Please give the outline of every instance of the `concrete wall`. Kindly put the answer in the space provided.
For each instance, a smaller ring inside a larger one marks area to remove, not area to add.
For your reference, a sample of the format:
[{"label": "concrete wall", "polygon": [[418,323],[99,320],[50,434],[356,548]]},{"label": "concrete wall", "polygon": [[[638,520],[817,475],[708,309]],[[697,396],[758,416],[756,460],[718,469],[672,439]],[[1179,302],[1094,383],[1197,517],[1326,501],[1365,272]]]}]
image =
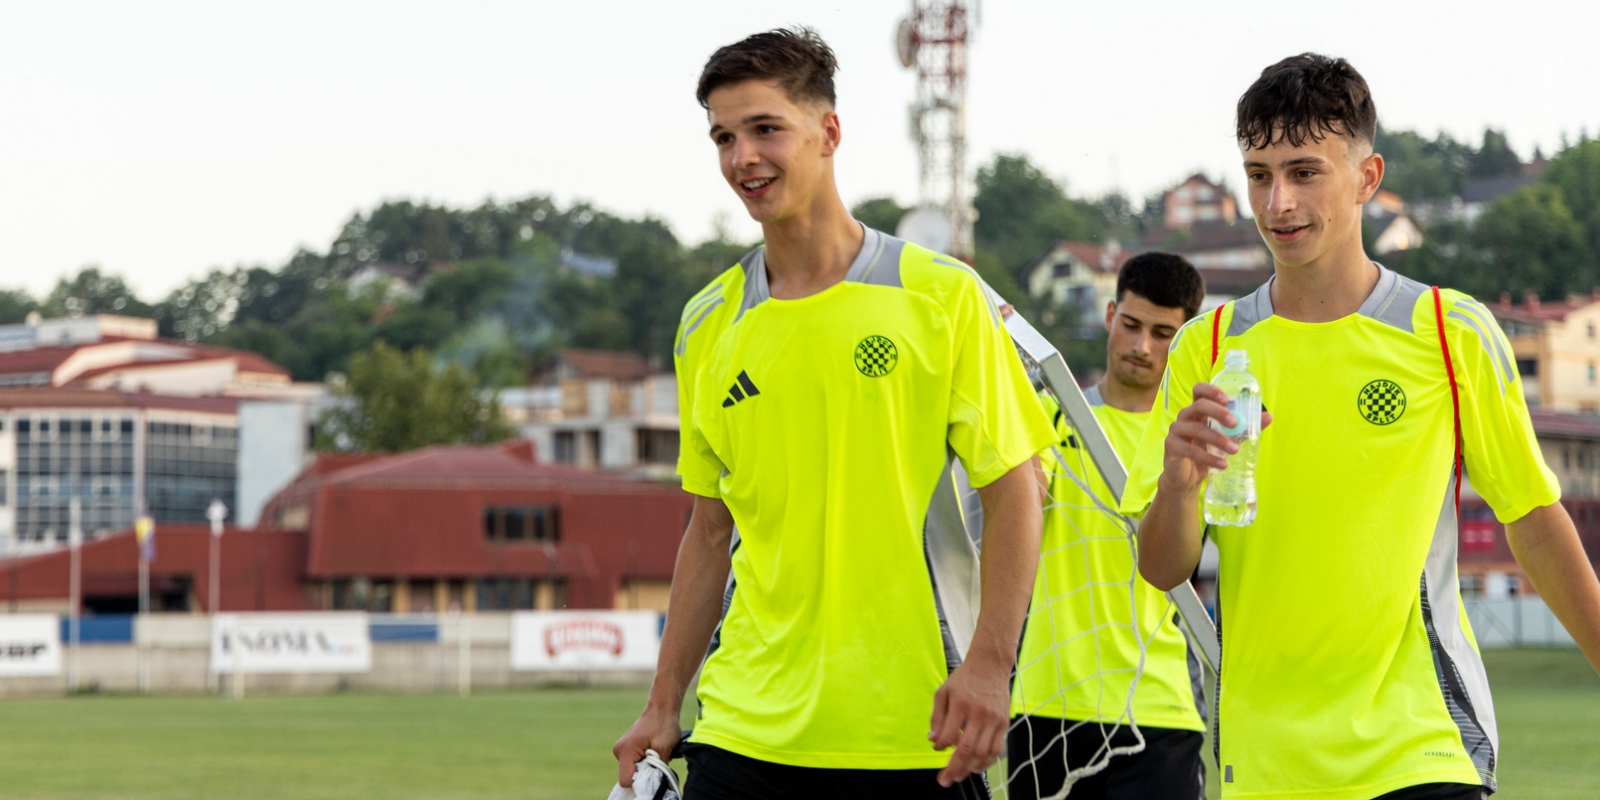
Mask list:
[{"label": "concrete wall", "polygon": [[307,440],[311,411],[307,405],[293,401],[241,401],[238,409],[239,441],[237,456],[237,509],[231,510],[231,523],[248,528],[257,524],[261,510],[271,497],[284,487],[299,473],[306,463],[310,444]]},{"label": "concrete wall", "polygon": [[1464,598],[1463,603],[1480,649],[1491,649],[1515,647],[1575,647],[1576,643],[1540,597],[1518,597],[1500,599],[1478,598]]}]

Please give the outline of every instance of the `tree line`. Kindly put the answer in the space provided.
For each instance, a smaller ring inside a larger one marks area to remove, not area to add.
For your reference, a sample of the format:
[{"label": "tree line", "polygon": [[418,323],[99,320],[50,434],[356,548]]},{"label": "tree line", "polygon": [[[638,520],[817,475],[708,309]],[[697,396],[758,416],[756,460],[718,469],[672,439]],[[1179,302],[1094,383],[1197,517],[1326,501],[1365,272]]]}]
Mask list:
[{"label": "tree line", "polygon": [[[296,380],[320,381],[339,375],[345,388],[382,383],[381,375],[412,381],[419,364],[433,363],[442,376],[452,364],[456,383],[484,388],[522,385],[563,346],[638,352],[660,368],[670,368],[672,342],[682,305],[690,295],[755,245],[720,233],[699,244],[684,244],[659,218],[624,218],[582,202],[562,207],[549,197],[537,195],[468,209],[396,200],[353,215],[325,251],[301,250],[282,265],[213,269],[153,303],[140,299],[121,277],[91,266],[63,279],[43,298],[18,290],[0,290],[0,323],[22,322],[31,311],[50,317],[111,313],[155,318],[162,336],[254,351],[287,368]],[[1600,141],[1583,136],[1554,153],[1538,181],[1490,202],[1476,219],[1429,219],[1421,248],[1385,257],[1387,265],[1426,282],[1452,286],[1492,301],[1501,292],[1534,292],[1551,301],[1600,285]],[[1023,292],[1023,273],[1059,240],[1120,241],[1130,251],[1164,219],[1161,192],[1136,202],[1119,193],[1083,198],[1021,154],[999,154],[976,172],[976,270],[1060,346],[1074,368],[1086,372],[1101,367],[1104,339],[1082,340],[1075,311]],[[1503,133],[1489,129],[1478,145],[1406,131],[1380,130],[1378,148],[1389,164],[1384,186],[1411,202],[1437,206],[1460,194],[1470,180],[1520,174],[1531,167],[1510,148]],[[375,262],[407,265],[427,275],[413,294],[381,280],[352,289],[351,277]],[[855,204],[852,212],[868,226],[892,232],[907,209],[891,197],[874,197]],[[614,275],[592,275],[565,268],[572,254],[613,260]],[[450,436],[482,439],[482,427]]]}]

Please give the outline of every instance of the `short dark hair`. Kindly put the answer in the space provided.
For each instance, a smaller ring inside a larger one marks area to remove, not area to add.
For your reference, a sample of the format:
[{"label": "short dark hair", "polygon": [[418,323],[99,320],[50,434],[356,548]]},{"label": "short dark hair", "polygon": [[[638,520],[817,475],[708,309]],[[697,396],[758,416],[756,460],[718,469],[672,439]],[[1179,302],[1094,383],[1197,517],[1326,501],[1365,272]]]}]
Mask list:
[{"label": "short dark hair", "polygon": [[1120,304],[1125,292],[1131,292],[1158,306],[1183,309],[1186,320],[1195,316],[1204,299],[1206,292],[1204,280],[1195,267],[1181,255],[1163,252],[1147,252],[1131,257],[1120,269],[1117,280],[1116,299]]},{"label": "short dark hair", "polygon": [[1263,70],[1260,76],[1239,99],[1236,112],[1236,138],[1241,145],[1251,149],[1268,147],[1277,141],[1286,141],[1297,148],[1309,141],[1321,141],[1327,134],[1339,134],[1370,145],[1375,141],[1377,121],[1376,110],[1366,81],[1347,60],[1313,53],[1304,53],[1281,60]]},{"label": "short dark hair", "polygon": [[736,43],[719,48],[705,64],[697,86],[696,97],[702,108],[709,108],[708,97],[717,88],[750,80],[776,80],[795,104],[806,101],[825,102],[831,109],[836,101],[833,76],[839,67],[834,52],[813,29],[802,27],[795,29],[778,29],[756,34]]}]

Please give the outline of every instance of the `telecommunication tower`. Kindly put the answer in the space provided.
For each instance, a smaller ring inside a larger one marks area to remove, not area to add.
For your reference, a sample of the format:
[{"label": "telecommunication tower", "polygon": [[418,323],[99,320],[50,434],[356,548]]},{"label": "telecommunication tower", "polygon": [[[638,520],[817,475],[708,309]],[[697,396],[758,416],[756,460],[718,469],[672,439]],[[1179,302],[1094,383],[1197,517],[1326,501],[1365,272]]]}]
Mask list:
[{"label": "telecommunication tower", "polygon": [[910,15],[901,21],[897,33],[897,51],[902,65],[918,73],[917,95],[910,107],[911,136],[917,144],[920,164],[920,207],[902,220],[900,235],[934,249],[943,250],[970,263],[974,253],[973,226],[977,216],[966,171],[966,83],[968,39],[978,20],[963,0],[912,0]]}]

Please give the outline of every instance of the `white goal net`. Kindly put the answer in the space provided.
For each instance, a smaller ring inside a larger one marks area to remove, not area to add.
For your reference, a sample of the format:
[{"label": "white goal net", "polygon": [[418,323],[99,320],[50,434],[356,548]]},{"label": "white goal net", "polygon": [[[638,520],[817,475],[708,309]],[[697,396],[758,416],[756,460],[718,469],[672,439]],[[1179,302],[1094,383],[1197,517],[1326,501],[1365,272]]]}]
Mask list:
[{"label": "white goal net", "polygon": [[[1214,673],[1220,656],[1215,630],[1194,589],[1187,582],[1163,596],[1136,578],[1136,523],[1116,513],[1126,480],[1126,470],[1059,352],[1020,315],[1012,313],[1006,324],[1056,426],[1059,442],[1041,457],[1042,483],[1050,487],[1044,510],[1047,519],[1039,570],[1014,680],[1009,754],[992,774],[994,795],[1012,800],[1039,800],[1069,797],[1074,785],[1105,770],[1113,759],[1140,753],[1146,745],[1133,706],[1153,640],[1159,657],[1169,659],[1184,649],[1170,626],[1177,625],[1187,640],[1195,697],[1202,698],[1198,677],[1200,665]],[[956,484],[969,531],[981,531],[981,512],[976,495],[957,475]],[[1156,632],[1166,626],[1163,640]]]}]

